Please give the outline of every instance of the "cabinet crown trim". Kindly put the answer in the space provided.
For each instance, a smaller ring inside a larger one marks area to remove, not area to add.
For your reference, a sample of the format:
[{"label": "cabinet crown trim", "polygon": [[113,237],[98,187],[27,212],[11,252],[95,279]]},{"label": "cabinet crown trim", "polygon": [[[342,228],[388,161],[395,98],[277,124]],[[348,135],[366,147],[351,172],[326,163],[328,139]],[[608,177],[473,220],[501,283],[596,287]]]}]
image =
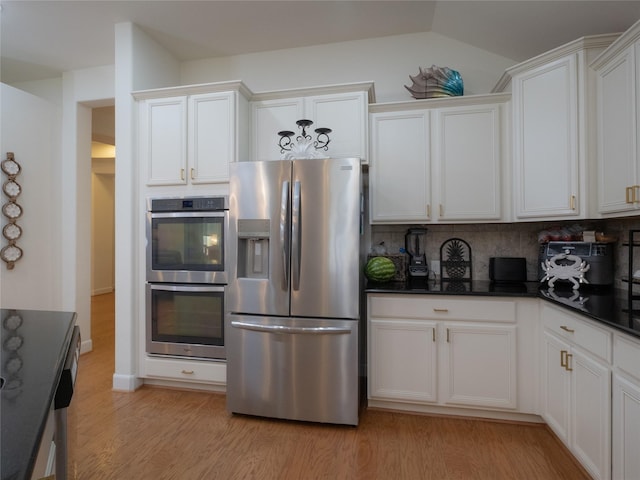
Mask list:
[{"label": "cabinet crown trim", "polygon": [[616,56],[640,38],[640,19],[637,22],[615,40],[599,55],[591,62],[590,67],[596,70],[603,66],[607,62]]},{"label": "cabinet crown trim", "polygon": [[295,97],[301,97],[341,93],[360,92],[366,92],[368,95],[368,102],[371,103],[375,102],[375,90],[373,81],[365,81],[367,82],[350,83],[311,87],[278,90],[261,92],[253,94],[250,100],[255,102],[256,101],[274,100]]},{"label": "cabinet crown trim", "polygon": [[488,94],[460,96],[441,98],[425,99],[410,101],[379,103],[369,104],[369,113],[389,112],[398,111],[433,109],[433,108],[461,106],[491,104],[506,102],[511,100],[511,93],[501,93],[497,94]]},{"label": "cabinet crown trim", "polygon": [[248,99],[252,97],[253,93],[242,81],[238,80],[221,82],[168,87],[131,92],[134,99],[139,100],[187,95],[235,91],[238,92]]},{"label": "cabinet crown trim", "polygon": [[513,77],[521,73],[538,67],[544,65],[571,54],[590,49],[601,48],[608,48],[620,35],[620,33],[614,33],[589,36],[585,36],[555,48],[511,67],[506,70],[492,90],[492,92],[499,92],[504,90],[508,85]]}]

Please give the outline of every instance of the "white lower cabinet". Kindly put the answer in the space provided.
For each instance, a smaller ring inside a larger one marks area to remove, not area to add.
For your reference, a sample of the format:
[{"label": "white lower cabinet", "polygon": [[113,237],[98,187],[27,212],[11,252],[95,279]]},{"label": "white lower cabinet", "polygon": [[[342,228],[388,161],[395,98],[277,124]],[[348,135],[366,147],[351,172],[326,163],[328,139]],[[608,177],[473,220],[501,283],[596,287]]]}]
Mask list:
[{"label": "white lower cabinet", "polygon": [[602,480],[611,478],[611,334],[605,329],[548,305],[544,305],[541,310],[544,329],[542,344],[542,392],[541,415],[550,427],[576,457],[593,478]]},{"label": "white lower cabinet", "polygon": [[370,335],[370,351],[375,352],[370,358],[370,368],[369,379],[370,397],[390,399],[411,402],[437,402],[437,365],[436,322],[413,320],[391,320],[373,319],[369,321]]},{"label": "white lower cabinet", "polygon": [[639,452],[640,438],[640,343],[620,334],[616,334],[614,338],[614,365],[612,419],[612,478],[617,480],[640,479],[640,456]]},{"label": "white lower cabinet", "polygon": [[145,383],[157,383],[165,385],[177,384],[180,385],[189,384],[189,388],[212,390],[219,390],[224,389],[226,382],[226,362],[222,361],[214,361],[154,356],[145,356],[142,361],[143,375],[145,379]]},{"label": "white lower cabinet", "polygon": [[380,295],[370,294],[368,299],[369,309],[369,352],[368,373],[370,406],[380,401],[462,407],[515,410],[517,406],[515,302],[507,300],[472,300],[441,296]]}]

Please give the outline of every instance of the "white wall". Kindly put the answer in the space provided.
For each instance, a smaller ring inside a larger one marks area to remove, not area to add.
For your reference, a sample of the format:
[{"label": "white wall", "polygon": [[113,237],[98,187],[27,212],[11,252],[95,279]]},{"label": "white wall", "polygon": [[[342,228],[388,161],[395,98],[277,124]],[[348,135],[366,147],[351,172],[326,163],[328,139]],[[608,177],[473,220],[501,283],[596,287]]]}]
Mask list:
[{"label": "white wall", "polygon": [[116,319],[115,372],[113,378],[113,389],[132,391],[141,384],[137,374],[137,362],[140,321],[139,313],[144,296],[141,285],[144,280],[136,277],[137,247],[144,239],[137,234],[144,214],[139,209],[137,181],[138,175],[136,142],[135,107],[131,91],[170,86],[177,83],[179,78],[179,63],[158,44],[151,39],[138,27],[128,22],[115,25],[115,48],[116,70],[115,83],[116,139],[116,257]]},{"label": "white wall", "polygon": [[[16,88],[1,83],[0,98],[0,160],[4,160],[8,151],[14,152],[16,160],[23,169],[16,179],[23,191],[16,201],[25,211],[16,223],[23,228],[23,235],[16,243],[24,252],[23,258],[16,263],[13,270],[7,270],[4,263],[0,261],[0,305],[4,308],[55,310],[65,310],[61,289],[66,279],[63,273],[61,252],[67,247],[62,242],[62,232],[69,223],[62,214],[60,182],[55,180],[61,175],[61,111],[56,105]],[[3,215],[0,220],[2,228],[7,222]],[[6,196],[0,193],[3,205],[7,200]],[[2,182],[6,181],[6,176],[2,173]],[[1,236],[3,246],[7,244]]]},{"label": "white wall", "polygon": [[234,80],[242,80],[252,91],[257,92],[355,82],[375,81],[376,102],[405,101],[413,99],[403,85],[411,85],[410,75],[417,75],[419,67],[446,66],[460,72],[465,86],[465,95],[489,93],[507,67],[513,66],[517,62],[435,33],[418,33],[405,35],[393,36],[251,54],[184,62],[181,67],[181,84],[193,84]]},{"label": "white wall", "polygon": [[91,213],[92,231],[91,238],[92,242],[91,255],[92,262],[91,295],[97,295],[112,292],[115,286],[114,264],[115,256],[114,234],[115,230],[115,214],[114,210],[115,194],[115,182],[114,159],[92,159],[91,188]]}]

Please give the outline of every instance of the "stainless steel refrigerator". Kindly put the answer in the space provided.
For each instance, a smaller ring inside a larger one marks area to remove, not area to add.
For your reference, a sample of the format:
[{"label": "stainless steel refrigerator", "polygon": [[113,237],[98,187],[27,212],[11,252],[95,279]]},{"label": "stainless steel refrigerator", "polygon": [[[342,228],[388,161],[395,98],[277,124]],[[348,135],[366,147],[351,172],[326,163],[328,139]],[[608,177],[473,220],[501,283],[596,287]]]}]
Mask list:
[{"label": "stainless steel refrigerator", "polygon": [[231,412],[286,419],[354,425],[358,423],[359,397],[359,338],[361,265],[360,248],[363,208],[360,159],[305,159],[303,160],[235,163],[231,165],[229,205],[230,228],[232,273],[227,295],[225,326],[225,341],[227,360],[227,409]]}]

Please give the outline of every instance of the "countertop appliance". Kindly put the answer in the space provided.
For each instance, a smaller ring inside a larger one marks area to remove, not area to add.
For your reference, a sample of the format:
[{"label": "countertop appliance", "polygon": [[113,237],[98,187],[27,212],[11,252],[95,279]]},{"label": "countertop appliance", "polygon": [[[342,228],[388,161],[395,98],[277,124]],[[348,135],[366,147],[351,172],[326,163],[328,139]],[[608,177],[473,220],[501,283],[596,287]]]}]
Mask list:
[{"label": "countertop appliance", "polygon": [[360,159],[306,159],[288,161],[242,162],[230,164],[230,238],[235,247],[230,249],[231,278],[228,294],[228,311],[225,322],[227,349],[227,408],[229,412],[286,419],[341,424],[357,425],[359,405],[359,337],[361,264],[360,243],[363,209]]},{"label": "countertop appliance", "polygon": [[409,265],[408,270],[410,277],[428,277],[428,269],[425,248],[427,229],[421,228],[410,228],[405,235],[405,249],[409,256]]},{"label": "countertop appliance", "polygon": [[522,257],[490,257],[489,262],[489,278],[491,282],[500,283],[521,283],[527,281],[527,273],[526,258]]},{"label": "countertop appliance", "polygon": [[614,282],[614,251],[613,244],[609,243],[568,241],[552,241],[545,244],[541,244],[539,249],[538,274],[539,280],[543,279],[545,275],[542,265],[546,260],[550,260],[558,255],[566,254],[579,257],[589,265],[589,270],[584,274],[589,286],[611,286]]}]

